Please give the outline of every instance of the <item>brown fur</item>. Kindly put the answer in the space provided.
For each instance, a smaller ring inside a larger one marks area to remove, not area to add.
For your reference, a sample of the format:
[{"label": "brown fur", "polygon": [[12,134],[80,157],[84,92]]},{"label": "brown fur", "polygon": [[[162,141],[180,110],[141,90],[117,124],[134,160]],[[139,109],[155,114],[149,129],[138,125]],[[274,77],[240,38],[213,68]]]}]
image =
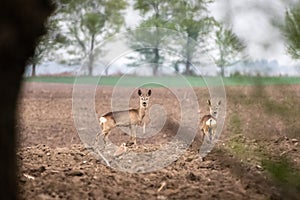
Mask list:
[{"label": "brown fur", "polygon": [[216,115],[218,114],[218,110],[220,105],[221,105],[221,101],[218,102],[216,106],[213,107],[211,102],[209,99],[207,102],[209,106],[210,112],[210,114],[205,115],[201,118],[200,123],[200,130],[201,130],[203,134],[202,138],[202,142],[204,141],[205,135],[209,135],[210,142],[212,140],[212,136],[214,135],[216,127],[217,119]]},{"label": "brown fur", "polygon": [[205,123],[209,120],[212,119],[216,120],[216,118],[209,114],[210,115],[205,115],[201,118],[200,125],[200,129],[204,132],[202,133],[207,134],[209,132],[209,128],[211,128]]},{"label": "brown fur", "polygon": [[[106,140],[109,134],[113,128],[120,126],[129,127],[131,131],[131,136],[134,137],[134,142],[136,145],[136,129],[135,131],[137,125],[141,126],[147,109],[148,109],[148,104],[150,97],[151,93],[151,89],[145,94],[142,93],[141,90],[138,90],[138,94],[140,98],[140,103],[139,108],[120,111],[109,112],[101,116],[99,120],[100,122],[100,126],[102,130],[102,134],[104,135],[104,143],[106,143]],[[100,133],[98,133],[96,137],[96,143],[99,139]],[[144,122],[144,127],[143,132],[145,132],[145,124]]]}]

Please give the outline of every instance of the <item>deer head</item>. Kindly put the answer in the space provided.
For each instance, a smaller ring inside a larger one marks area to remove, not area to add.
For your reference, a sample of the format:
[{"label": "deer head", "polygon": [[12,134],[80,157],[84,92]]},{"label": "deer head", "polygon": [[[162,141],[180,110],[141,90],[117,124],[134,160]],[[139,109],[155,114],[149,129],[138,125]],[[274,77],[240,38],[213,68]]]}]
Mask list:
[{"label": "deer head", "polygon": [[218,113],[221,103],[221,102],[220,100],[217,104],[213,105],[211,101],[212,100],[207,100],[208,106],[209,104],[210,113],[213,117],[217,117]]},{"label": "deer head", "polygon": [[138,93],[140,100],[140,107],[145,108],[147,108],[149,104],[149,100],[151,95],[151,89],[150,89],[145,93],[142,92],[140,88],[138,91]]}]

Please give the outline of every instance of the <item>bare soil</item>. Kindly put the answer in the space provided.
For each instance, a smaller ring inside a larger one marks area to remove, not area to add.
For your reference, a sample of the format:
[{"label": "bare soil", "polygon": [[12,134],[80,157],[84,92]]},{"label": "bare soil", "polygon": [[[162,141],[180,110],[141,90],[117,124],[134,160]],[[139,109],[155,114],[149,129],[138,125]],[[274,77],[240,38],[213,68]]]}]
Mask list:
[{"label": "bare soil", "polygon": [[[162,200],[169,199],[297,199],[300,190],[292,191],[287,195],[285,189],[271,178],[254,156],[244,157],[234,153],[231,140],[237,139],[245,146],[255,149],[266,147],[268,156],[275,159],[279,154],[291,160],[295,168],[300,167],[298,138],[294,131],[292,136],[287,133],[289,126],[299,127],[297,120],[288,124],[282,119],[276,115],[266,115],[262,110],[261,104],[248,102],[247,107],[239,101],[249,95],[254,95],[252,87],[233,87],[227,88],[227,115],[222,135],[212,151],[201,160],[197,150],[201,136],[197,133],[196,140],[179,159],[162,169],[146,173],[128,173],[108,167],[81,141],[76,130],[72,113],[72,85],[64,84],[34,83],[25,83],[20,97],[18,114],[19,146],[18,152],[20,195],[20,199],[158,199]],[[138,140],[138,148],[131,151],[148,151],[157,149],[164,143],[171,140],[178,128],[177,120],[179,112],[178,108],[179,103],[167,89],[154,89],[151,99],[152,104],[159,104],[164,106],[167,114],[170,118],[157,135],[144,139]],[[113,87],[101,87],[96,94],[96,111],[98,116],[110,110],[110,100]],[[300,86],[268,86],[263,89],[270,97],[279,101],[284,100],[286,94],[280,91],[288,91],[298,98],[300,94]],[[118,146],[131,139],[128,135],[116,128],[110,136],[111,141]],[[209,93],[203,88],[195,88],[201,107],[201,114],[206,113],[205,102]],[[239,115],[239,120],[232,122],[233,115]],[[122,95],[126,96],[128,91],[124,89]],[[134,105],[136,96],[132,94]]]}]

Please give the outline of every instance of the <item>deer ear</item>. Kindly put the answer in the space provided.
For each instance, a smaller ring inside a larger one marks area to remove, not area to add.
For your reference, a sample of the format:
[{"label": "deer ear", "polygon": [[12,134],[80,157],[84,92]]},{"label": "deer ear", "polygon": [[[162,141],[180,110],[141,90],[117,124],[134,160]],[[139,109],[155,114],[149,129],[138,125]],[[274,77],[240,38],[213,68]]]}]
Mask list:
[{"label": "deer ear", "polygon": [[151,96],[151,92],[152,92],[150,88],[148,91],[148,96]]},{"label": "deer ear", "polygon": [[211,106],[211,102],[209,98],[207,101],[207,103],[210,107]]},{"label": "deer ear", "polygon": [[221,99],[218,103],[218,105],[221,105]]},{"label": "deer ear", "polygon": [[139,88],[138,93],[138,95],[141,96],[142,92]]}]

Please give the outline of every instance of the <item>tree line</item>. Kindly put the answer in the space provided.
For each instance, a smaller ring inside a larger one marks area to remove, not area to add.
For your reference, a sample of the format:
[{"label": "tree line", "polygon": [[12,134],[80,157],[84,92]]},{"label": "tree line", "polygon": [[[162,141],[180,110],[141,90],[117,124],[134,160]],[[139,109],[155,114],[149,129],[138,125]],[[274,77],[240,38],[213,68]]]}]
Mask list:
[{"label": "tree line", "polygon": [[[128,65],[130,67],[136,67],[143,63],[152,63],[152,74],[157,75],[160,67],[165,61],[167,56],[162,50],[163,46],[168,45],[176,46],[177,49],[183,57],[171,61],[175,71],[179,72],[178,65],[184,66],[184,75],[194,75],[192,63],[201,63],[201,59],[199,59],[199,47],[204,46],[206,40],[210,42],[209,48],[205,47],[206,51],[211,51],[212,60],[215,65],[220,68],[220,74],[224,76],[226,67],[247,58],[245,51],[246,47],[246,43],[235,34],[228,23],[220,22],[213,17],[209,11],[209,5],[215,0],[205,0],[191,1],[175,0],[171,1],[165,0],[134,0],[130,3],[124,0],[55,0],[58,8],[47,22],[48,34],[39,39],[39,43],[34,55],[29,61],[32,66],[32,75],[35,76],[35,66],[39,63],[47,59],[59,60],[59,56],[63,53],[68,55],[68,60],[61,60],[61,62],[72,63],[78,63],[83,60],[87,62],[82,63],[87,70],[87,75],[92,75],[96,58],[106,53],[95,46],[123,29],[128,31],[129,35],[128,39],[129,45],[139,56],[127,58],[131,61]],[[287,9],[285,16],[285,23],[279,26],[286,40],[286,47],[287,51],[293,58],[298,59],[300,56],[300,4]],[[143,17],[136,28],[128,28],[125,22],[125,11],[130,7],[136,11]],[[186,40],[184,41],[167,41],[161,40],[169,33],[163,33],[162,29],[166,29],[180,32]],[[142,48],[144,43],[151,44],[151,48]],[[139,30],[147,28],[151,30],[143,33]]]}]

